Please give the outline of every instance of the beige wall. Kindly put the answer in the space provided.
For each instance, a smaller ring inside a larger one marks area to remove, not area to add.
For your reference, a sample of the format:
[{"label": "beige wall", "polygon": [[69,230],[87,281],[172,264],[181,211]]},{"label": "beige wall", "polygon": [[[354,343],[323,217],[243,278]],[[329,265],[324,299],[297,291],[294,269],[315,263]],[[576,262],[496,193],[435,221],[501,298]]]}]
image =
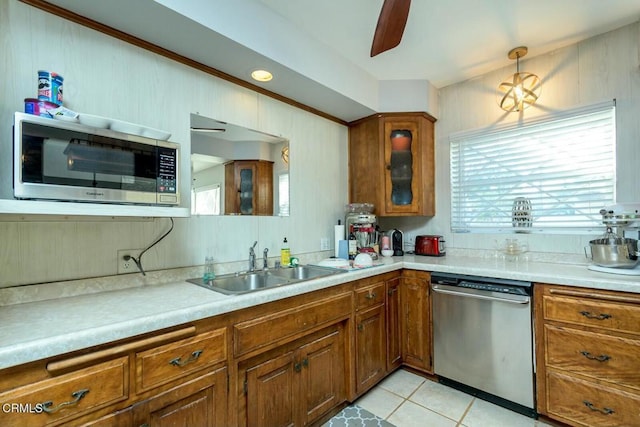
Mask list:
[{"label": "beige wall", "polygon": [[[439,119],[436,125],[436,195],[437,215],[431,219],[390,220],[385,222],[400,228],[407,234],[444,234],[449,248],[492,249],[497,241],[502,241],[511,235],[451,234],[450,226],[449,135],[457,132],[513,122],[600,101],[616,99],[617,131],[617,202],[640,202],[640,188],[638,177],[640,158],[640,24],[636,23],[538,57],[521,60],[521,70],[537,74],[542,80],[542,91],[538,103],[521,114],[505,112],[498,107],[496,90],[499,83],[515,72],[515,64],[461,83],[442,88],[439,93]],[[595,236],[519,235],[520,239],[529,241],[531,251],[582,254],[584,245]],[[595,235],[603,233],[605,229],[596,231]]]},{"label": "beige wall", "polygon": [[[220,262],[247,259],[249,246],[258,239],[258,249],[269,248],[271,256],[277,256],[282,238],[288,237],[293,254],[319,251],[321,238],[332,236],[333,224],[342,216],[347,197],[347,128],[327,120],[192,69],[12,0],[0,0],[0,47],[3,57],[0,67],[0,156],[9,156],[11,151],[11,125],[13,111],[23,111],[23,99],[36,96],[38,69],[56,71],[64,77],[64,104],[75,111],[115,118],[169,131],[173,134],[170,140],[181,143],[184,152],[190,151],[189,114],[195,113],[285,137],[291,141],[291,216],[287,218],[208,217],[176,219],[175,229],[168,238],[144,256],[144,265],[149,270],[202,264],[207,251]],[[169,225],[169,219],[53,219],[0,215],[0,287],[117,274],[117,249],[142,248],[154,241]],[[188,195],[188,178],[180,189]],[[188,156],[183,156],[182,167],[188,169]]]}]

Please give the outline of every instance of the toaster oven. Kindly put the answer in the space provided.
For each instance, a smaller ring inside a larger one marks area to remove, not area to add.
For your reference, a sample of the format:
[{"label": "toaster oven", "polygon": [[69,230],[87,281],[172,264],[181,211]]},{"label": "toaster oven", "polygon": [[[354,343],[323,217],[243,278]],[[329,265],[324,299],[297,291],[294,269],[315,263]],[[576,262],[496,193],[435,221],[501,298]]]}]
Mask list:
[{"label": "toaster oven", "polygon": [[446,252],[445,247],[445,241],[443,236],[439,235],[420,235],[416,237],[414,253],[417,255],[436,256],[444,256]]}]

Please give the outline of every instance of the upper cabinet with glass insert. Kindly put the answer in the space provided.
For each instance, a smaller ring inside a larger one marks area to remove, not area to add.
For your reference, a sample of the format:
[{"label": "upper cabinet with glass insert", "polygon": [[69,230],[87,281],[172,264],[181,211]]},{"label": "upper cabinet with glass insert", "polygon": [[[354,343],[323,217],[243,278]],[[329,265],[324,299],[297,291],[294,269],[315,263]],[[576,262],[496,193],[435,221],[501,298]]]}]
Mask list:
[{"label": "upper cabinet with glass insert", "polygon": [[435,212],[434,118],[426,113],[381,113],[361,119],[350,124],[349,133],[349,143],[350,203],[374,203],[377,216],[434,216]]}]

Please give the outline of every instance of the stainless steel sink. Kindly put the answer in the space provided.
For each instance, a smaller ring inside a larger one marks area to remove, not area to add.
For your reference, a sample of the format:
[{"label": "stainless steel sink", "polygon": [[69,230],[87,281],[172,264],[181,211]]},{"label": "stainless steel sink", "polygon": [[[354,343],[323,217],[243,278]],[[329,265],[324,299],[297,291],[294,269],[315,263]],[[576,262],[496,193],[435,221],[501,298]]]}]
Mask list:
[{"label": "stainless steel sink", "polygon": [[186,280],[189,282],[205,288],[229,295],[247,293],[300,282],[326,276],[343,273],[346,270],[315,266],[298,266],[290,268],[282,268],[252,272],[236,273],[219,276],[209,282],[205,282],[200,278]]},{"label": "stainless steel sink", "polygon": [[309,280],[314,278],[323,277],[328,275],[335,274],[343,270],[317,266],[310,266],[306,265],[304,266],[299,266],[288,268],[272,269],[272,273],[277,276],[293,280]]}]

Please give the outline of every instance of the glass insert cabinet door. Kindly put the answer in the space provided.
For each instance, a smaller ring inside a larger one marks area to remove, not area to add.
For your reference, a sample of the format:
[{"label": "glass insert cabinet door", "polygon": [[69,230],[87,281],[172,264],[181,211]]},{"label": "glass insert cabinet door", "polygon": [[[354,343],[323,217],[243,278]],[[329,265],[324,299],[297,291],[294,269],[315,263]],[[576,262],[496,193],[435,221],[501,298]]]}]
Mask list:
[{"label": "glass insert cabinet door", "polygon": [[236,215],[273,215],[273,162],[260,160],[242,160],[240,161],[232,161],[225,164],[225,214]]},{"label": "glass insert cabinet door", "polygon": [[420,184],[419,179],[420,175],[419,164],[419,129],[415,122],[389,122],[385,123],[384,130],[385,180],[385,193],[384,197],[385,209],[387,213],[403,213],[414,212],[418,209],[419,201]]}]

